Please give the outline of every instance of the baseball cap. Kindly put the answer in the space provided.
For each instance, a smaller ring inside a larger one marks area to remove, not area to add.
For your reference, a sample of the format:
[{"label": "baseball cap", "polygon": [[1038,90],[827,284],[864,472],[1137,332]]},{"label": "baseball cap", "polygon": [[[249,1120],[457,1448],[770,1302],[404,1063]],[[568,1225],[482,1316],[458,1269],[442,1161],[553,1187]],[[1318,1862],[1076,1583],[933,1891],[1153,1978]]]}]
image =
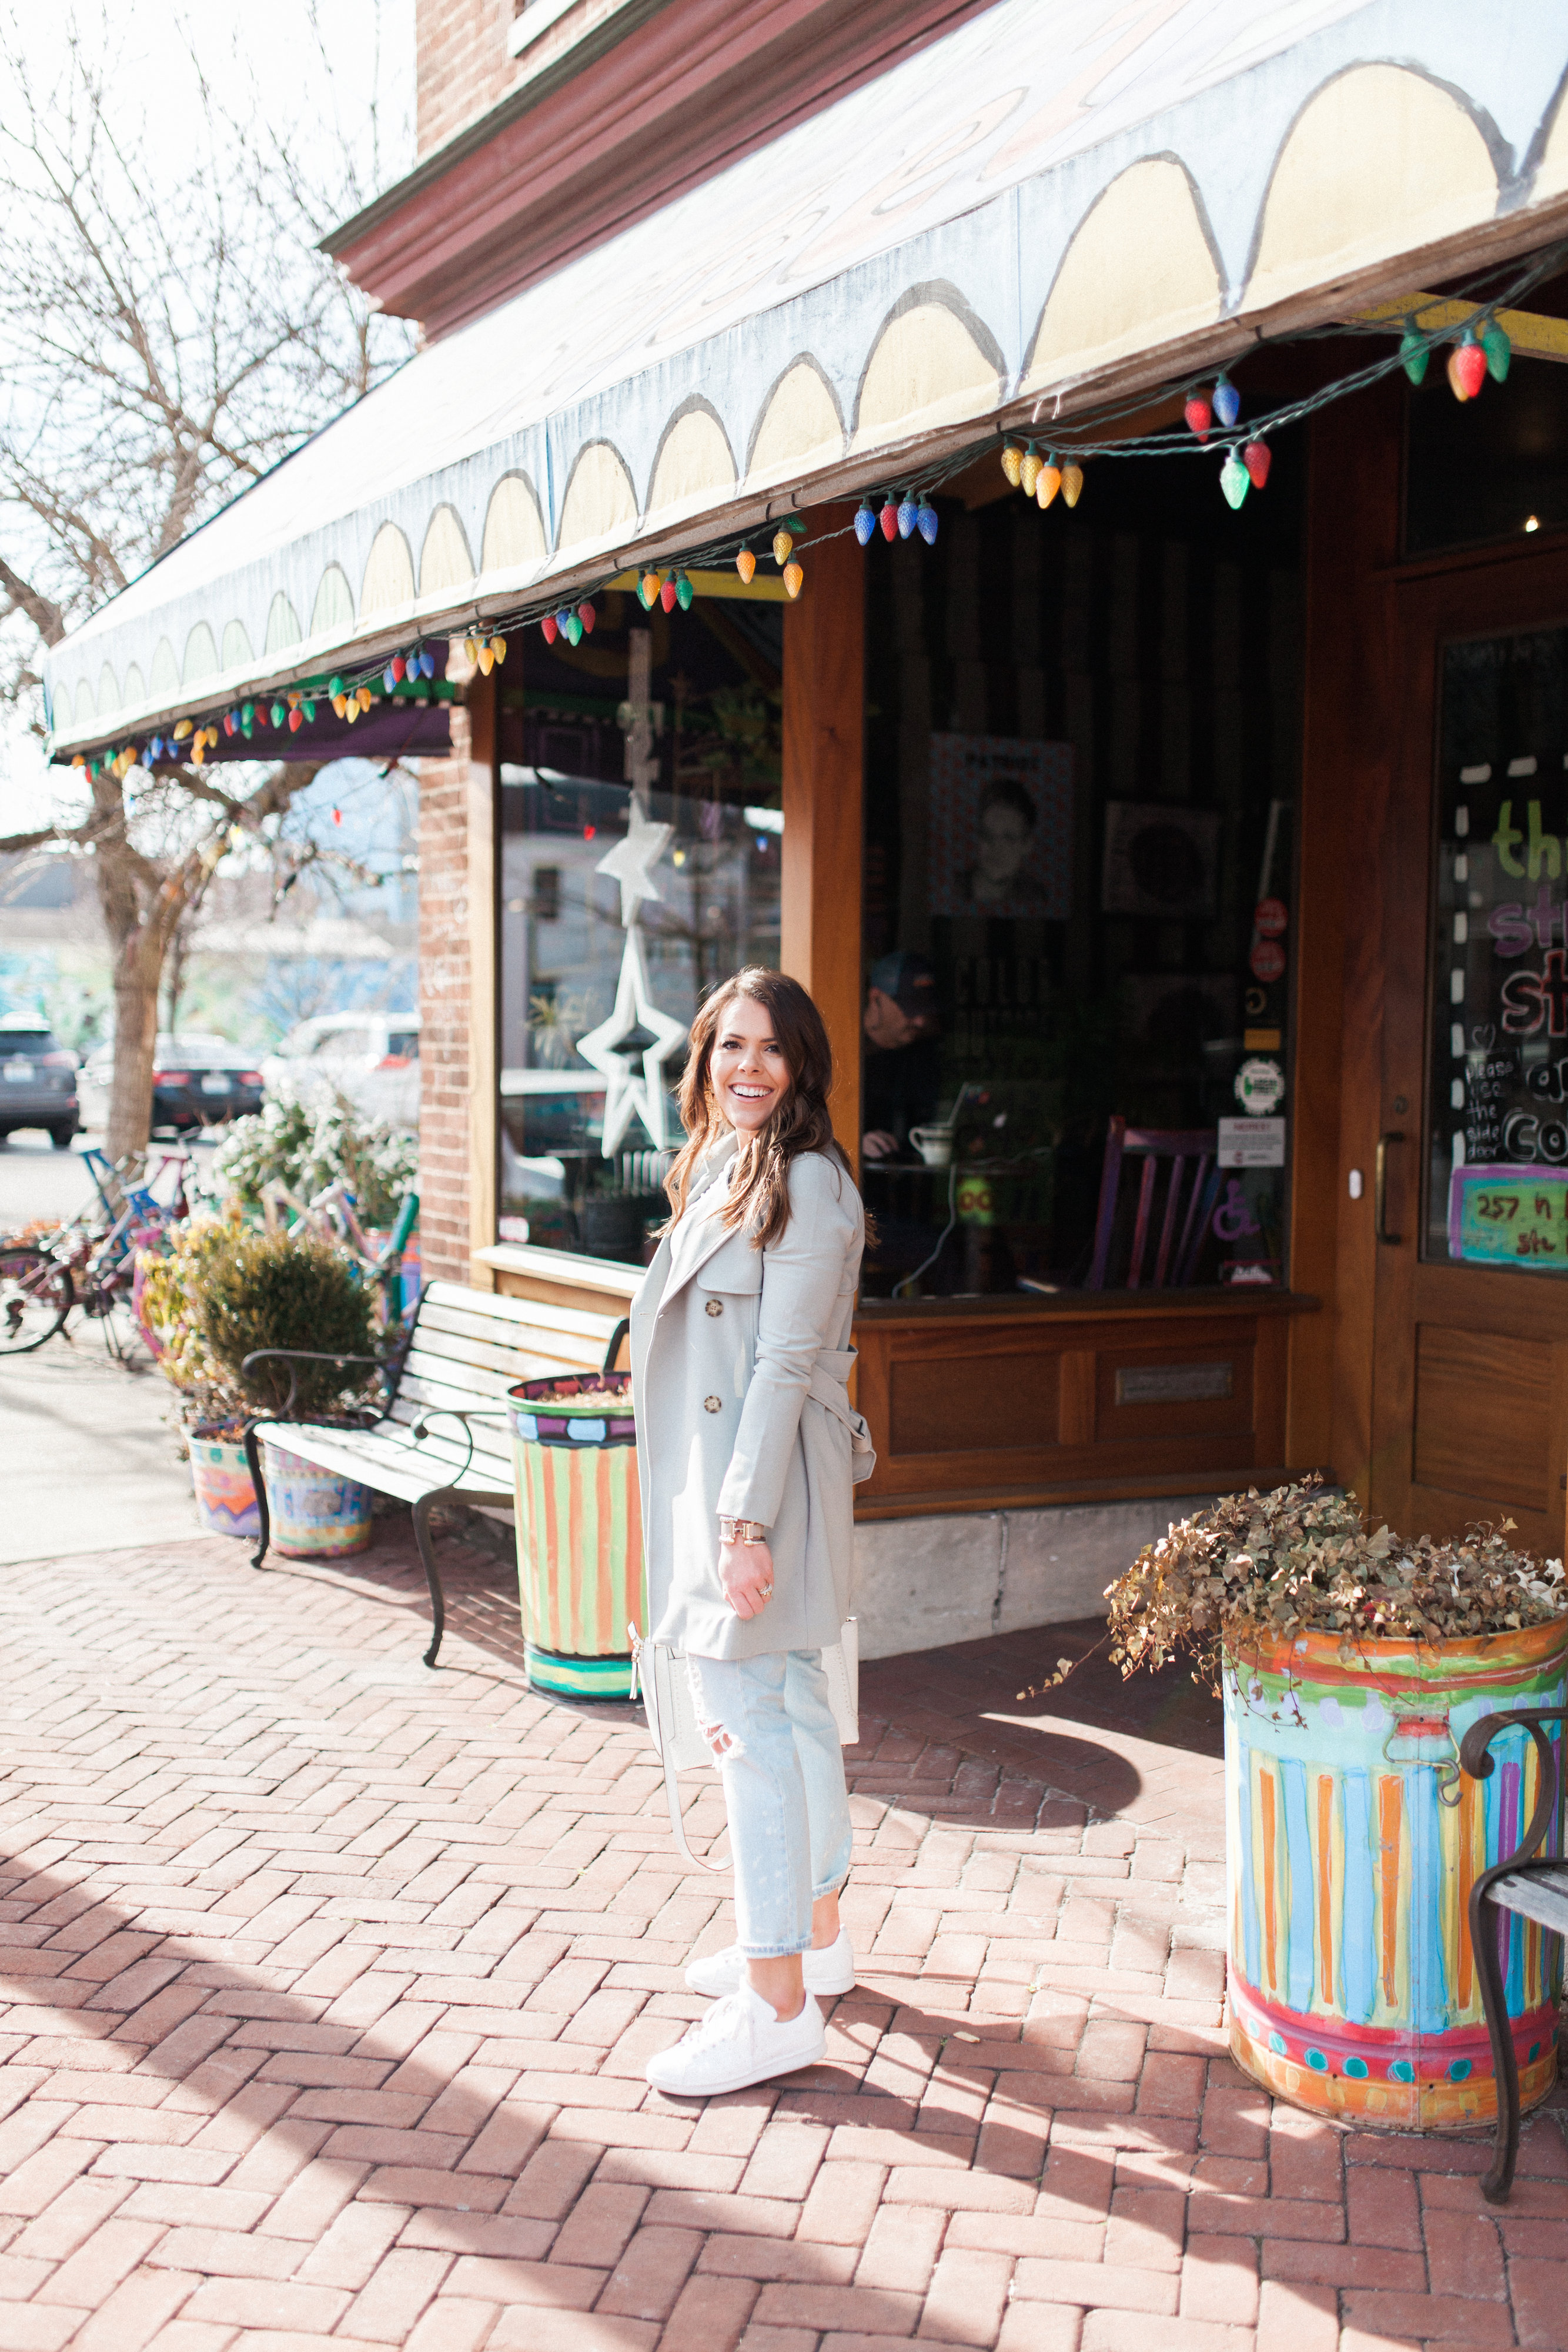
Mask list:
[{"label": "baseball cap", "polygon": [[937,1011],[935,973],[929,960],[918,952],[900,950],[885,954],[871,965],[867,982],[892,1000],[906,1014],[935,1020]]}]

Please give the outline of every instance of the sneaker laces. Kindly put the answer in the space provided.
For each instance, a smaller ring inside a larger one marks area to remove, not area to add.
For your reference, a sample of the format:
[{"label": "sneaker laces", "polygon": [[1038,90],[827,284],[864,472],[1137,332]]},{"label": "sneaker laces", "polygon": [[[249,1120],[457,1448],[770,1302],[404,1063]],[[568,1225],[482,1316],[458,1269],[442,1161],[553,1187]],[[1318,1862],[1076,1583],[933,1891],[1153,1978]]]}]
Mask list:
[{"label": "sneaker laces", "polygon": [[740,2038],[737,2029],[749,2024],[749,2005],[746,1998],[747,1987],[716,2000],[702,2018],[695,2021],[682,2038],[683,2043],[695,2049],[716,2041],[729,2041]]}]

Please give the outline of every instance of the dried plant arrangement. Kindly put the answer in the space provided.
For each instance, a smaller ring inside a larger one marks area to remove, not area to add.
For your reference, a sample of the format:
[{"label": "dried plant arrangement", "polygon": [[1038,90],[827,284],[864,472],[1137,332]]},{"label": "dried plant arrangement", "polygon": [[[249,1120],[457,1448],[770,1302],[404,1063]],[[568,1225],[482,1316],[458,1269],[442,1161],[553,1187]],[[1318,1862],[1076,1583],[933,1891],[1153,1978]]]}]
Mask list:
[{"label": "dried plant arrangement", "polygon": [[1459,1541],[1401,1538],[1385,1525],[1369,1531],[1354,1497],[1313,1477],[1270,1492],[1231,1496],[1171,1526],[1109,1586],[1111,1656],[1125,1675],[1187,1655],[1196,1679],[1218,1693],[1223,1666],[1270,1653],[1301,1633],[1337,1635],[1341,1663],[1353,1664],[1369,1643],[1394,1640],[1429,1647],[1543,1623],[1568,1611],[1568,1588],[1561,1560],[1542,1560],[1507,1540],[1516,1523],[1473,1526]]}]

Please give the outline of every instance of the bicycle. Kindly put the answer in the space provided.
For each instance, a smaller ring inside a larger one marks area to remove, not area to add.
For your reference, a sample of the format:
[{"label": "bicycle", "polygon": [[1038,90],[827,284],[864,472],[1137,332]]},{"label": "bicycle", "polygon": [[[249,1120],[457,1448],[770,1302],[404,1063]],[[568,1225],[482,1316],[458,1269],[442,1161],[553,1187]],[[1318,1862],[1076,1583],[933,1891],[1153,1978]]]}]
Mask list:
[{"label": "bicycle", "polygon": [[[135,1255],[188,1213],[184,1185],[187,1164],[183,1154],[164,1154],[149,1183],[127,1182],[129,1176],[145,1174],[145,1160],[138,1157],[115,1164],[96,1150],[83,1152],[108,1221],[89,1220],[90,1204],[65,1225],[38,1238],[0,1244],[0,1357],[32,1352],[63,1328],[74,1306],[101,1323],[106,1349],[123,1363],[126,1352],[112,1320],[115,1307],[131,1305],[135,1281]],[[171,1166],[180,1171],[172,1202],[159,1202],[152,1188]]]},{"label": "bicycle", "polygon": [[[377,1249],[359,1223],[357,1195],[344,1181],[339,1178],[306,1202],[277,1179],[260,1188],[265,1229],[324,1241],[346,1256],[361,1276],[379,1292],[379,1322],[384,1330],[402,1320],[402,1303],[397,1293],[404,1254],[418,1216],[419,1200],[414,1192],[405,1194],[385,1244]],[[285,1226],[283,1214],[292,1211],[295,1222]]]}]

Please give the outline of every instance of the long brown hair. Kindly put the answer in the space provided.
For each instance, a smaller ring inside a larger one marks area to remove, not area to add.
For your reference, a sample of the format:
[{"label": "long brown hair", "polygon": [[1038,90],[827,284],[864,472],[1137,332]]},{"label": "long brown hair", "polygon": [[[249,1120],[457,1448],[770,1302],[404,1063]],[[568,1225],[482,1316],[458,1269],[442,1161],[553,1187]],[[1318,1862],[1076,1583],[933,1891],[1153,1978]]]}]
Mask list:
[{"label": "long brown hair", "polygon": [[711,1056],[727,1011],[741,997],[764,1008],[790,1075],[790,1088],[758,1136],[743,1141],[721,1221],[731,1228],[747,1225],[758,1249],[779,1238],[786,1228],[789,1212],[788,1182],[790,1161],[804,1151],[833,1156],[849,1174],[850,1163],[833,1136],[827,1099],[832,1084],[832,1054],[821,1016],[807,991],[791,978],[762,967],[747,967],[721,984],[705,1003],[692,1025],[678,1107],[689,1138],[664,1181],[675,1223],[684,1213],[691,1183],[706,1151],[728,1129],[716,1100],[710,1075]]}]

